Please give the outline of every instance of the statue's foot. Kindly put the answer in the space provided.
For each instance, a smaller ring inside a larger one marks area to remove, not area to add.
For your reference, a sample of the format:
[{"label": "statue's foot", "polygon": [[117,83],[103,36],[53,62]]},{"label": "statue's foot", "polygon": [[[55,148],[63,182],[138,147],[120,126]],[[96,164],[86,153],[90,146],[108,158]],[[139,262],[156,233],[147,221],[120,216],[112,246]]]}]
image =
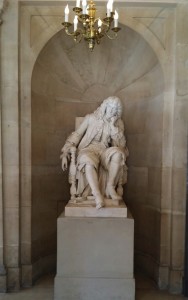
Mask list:
[{"label": "statue's foot", "polygon": [[115,190],[114,186],[110,185],[107,185],[106,192],[107,197],[111,197],[111,199],[120,201],[121,199],[122,201],[122,197],[120,195],[119,196]]},{"label": "statue's foot", "polygon": [[96,209],[99,209],[105,206],[104,202],[100,202],[102,203],[98,203],[96,206]]},{"label": "statue's foot", "polygon": [[104,200],[102,196],[103,195],[96,195],[95,198],[96,205],[96,209],[99,209],[105,206]]}]

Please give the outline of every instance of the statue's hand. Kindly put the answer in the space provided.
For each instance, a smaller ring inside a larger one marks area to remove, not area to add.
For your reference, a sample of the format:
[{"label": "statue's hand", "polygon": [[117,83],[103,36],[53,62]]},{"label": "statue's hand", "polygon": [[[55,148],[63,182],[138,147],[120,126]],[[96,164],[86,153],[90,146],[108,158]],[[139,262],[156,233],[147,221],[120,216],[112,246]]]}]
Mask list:
[{"label": "statue's hand", "polygon": [[62,159],[62,169],[63,171],[67,170],[68,165],[68,161],[66,156],[63,154],[59,157]]},{"label": "statue's hand", "polygon": [[117,116],[113,116],[110,121],[111,125],[111,135],[113,136],[118,134],[119,130],[119,128],[115,125],[117,124],[115,124],[118,118]]},{"label": "statue's hand", "polygon": [[114,127],[115,125],[115,124],[118,118],[117,114],[116,116],[111,117],[110,122]]}]

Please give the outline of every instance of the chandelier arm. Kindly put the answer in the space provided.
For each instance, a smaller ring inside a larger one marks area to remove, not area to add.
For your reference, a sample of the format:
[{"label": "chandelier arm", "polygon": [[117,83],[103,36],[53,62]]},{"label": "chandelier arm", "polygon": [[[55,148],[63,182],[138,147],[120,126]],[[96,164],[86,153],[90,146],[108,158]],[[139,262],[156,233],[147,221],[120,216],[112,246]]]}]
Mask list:
[{"label": "chandelier arm", "polygon": [[74,36],[74,30],[73,32],[69,32],[68,28],[66,27],[65,26],[65,31],[68,36]]},{"label": "chandelier arm", "polygon": [[111,40],[113,40],[117,38],[117,33],[116,32],[112,35],[114,36],[110,36],[107,32],[102,32]]},{"label": "chandelier arm", "polygon": [[90,22],[89,18],[90,19],[89,15],[85,14],[81,14],[83,15],[78,15],[78,21],[82,24],[84,28],[86,28],[88,23],[90,23]]},{"label": "chandelier arm", "polygon": [[85,37],[85,27],[83,31],[81,28],[78,28],[75,33],[75,37],[74,38],[75,42],[80,43],[83,37],[84,35]]},{"label": "chandelier arm", "polygon": [[76,43],[80,43],[83,37],[84,33],[80,28],[73,32],[69,32],[68,28],[66,27],[65,26],[65,31],[68,36],[72,36],[74,40]]},{"label": "chandelier arm", "polygon": [[84,35],[80,34],[74,37],[75,44],[76,42],[77,44],[80,43],[83,37],[83,36]]},{"label": "chandelier arm", "polygon": [[85,34],[85,30],[83,30],[80,28],[79,28],[76,30],[77,36],[79,32],[80,35],[84,35]]},{"label": "chandelier arm", "polygon": [[101,30],[102,33],[107,32],[109,31],[111,26],[111,22],[105,22],[105,21],[100,19],[100,18],[101,17],[97,18],[94,20],[94,24],[99,20],[101,20],[102,24],[101,28],[100,26]]},{"label": "chandelier arm", "polygon": [[80,28],[79,28],[75,31],[69,32],[68,27],[64,27],[65,29],[66,34],[70,36],[74,36],[83,35],[85,34],[85,29],[84,31]]},{"label": "chandelier arm", "polygon": [[110,28],[111,26],[112,21],[113,23],[114,18],[112,17],[107,17],[102,20],[103,25],[104,25]]},{"label": "chandelier arm", "polygon": [[94,24],[99,20],[101,20],[102,24],[108,26],[108,24],[103,21],[102,21],[100,17],[99,17],[95,19],[94,20]]},{"label": "chandelier arm", "polygon": [[102,25],[106,26],[106,28],[107,26],[109,30],[110,29],[111,23],[109,22],[105,22],[103,19],[102,21]]},{"label": "chandelier arm", "polygon": [[[78,16],[78,20],[82,25],[83,23],[83,19],[80,15],[76,15]],[[89,19],[87,18],[85,18],[85,23],[86,21],[87,20]]]}]

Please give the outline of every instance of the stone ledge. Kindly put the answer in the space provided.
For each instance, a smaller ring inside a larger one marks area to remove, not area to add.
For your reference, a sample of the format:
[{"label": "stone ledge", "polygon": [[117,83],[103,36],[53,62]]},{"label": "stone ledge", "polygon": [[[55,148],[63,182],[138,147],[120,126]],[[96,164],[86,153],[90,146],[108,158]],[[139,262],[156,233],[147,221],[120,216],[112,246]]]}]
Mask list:
[{"label": "stone ledge", "polygon": [[127,218],[127,208],[124,202],[122,200],[119,205],[115,205],[110,203],[105,200],[105,207],[101,208],[97,210],[95,206],[95,203],[91,204],[86,202],[85,200],[85,203],[68,203],[65,208],[65,217],[118,217],[122,218],[123,217]]}]

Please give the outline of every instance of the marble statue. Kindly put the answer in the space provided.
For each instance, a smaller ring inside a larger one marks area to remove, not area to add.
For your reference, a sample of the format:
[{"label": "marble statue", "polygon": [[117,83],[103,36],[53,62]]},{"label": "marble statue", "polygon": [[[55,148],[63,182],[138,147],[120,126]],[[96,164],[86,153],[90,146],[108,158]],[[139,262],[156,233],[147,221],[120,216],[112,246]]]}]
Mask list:
[{"label": "marble statue", "polygon": [[86,115],[81,124],[67,139],[62,149],[62,153],[60,157],[62,160],[62,169],[66,170],[70,161],[69,172],[69,183],[71,183],[71,187],[70,191],[72,200],[78,198],[83,200],[94,195],[97,210],[98,209],[106,205],[104,203],[104,198],[110,198],[113,200],[122,200],[123,190],[122,185],[126,183],[127,179],[127,167],[125,163],[128,151],[124,134],[124,125],[121,118],[122,112],[122,105],[120,99],[114,96],[112,96],[104,100],[100,106],[91,114]]}]

